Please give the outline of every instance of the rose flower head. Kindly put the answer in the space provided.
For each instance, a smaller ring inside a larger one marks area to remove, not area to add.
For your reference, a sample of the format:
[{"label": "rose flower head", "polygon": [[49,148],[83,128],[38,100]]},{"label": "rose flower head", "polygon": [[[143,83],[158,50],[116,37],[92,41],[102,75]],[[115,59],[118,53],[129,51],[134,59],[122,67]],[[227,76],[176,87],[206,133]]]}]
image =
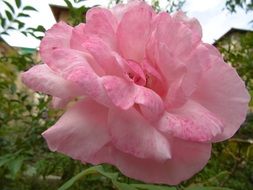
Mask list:
[{"label": "rose flower head", "polygon": [[60,152],[84,163],[98,164],[107,163],[114,165],[125,175],[149,183],[177,184],[191,177],[205,166],[210,157],[212,143],[223,141],[233,136],[245,119],[250,98],[243,82],[235,70],[230,65],[225,63],[221,55],[215,47],[202,42],[202,30],[198,21],[193,18],[188,18],[182,11],[171,15],[165,12],[157,13],[149,5],[142,1],[135,0],[125,4],[119,4],[111,9],[96,7],[89,10],[86,15],[86,22],[74,27],[70,26],[63,22],[59,22],[46,32],[45,36],[42,40],[39,51],[44,64],[36,65],[22,74],[22,80],[31,89],[51,95],[54,107],[65,107],[72,99],[78,99],[75,103],[68,107],[62,117],[51,127],[42,134],[46,140],[50,150]]}]

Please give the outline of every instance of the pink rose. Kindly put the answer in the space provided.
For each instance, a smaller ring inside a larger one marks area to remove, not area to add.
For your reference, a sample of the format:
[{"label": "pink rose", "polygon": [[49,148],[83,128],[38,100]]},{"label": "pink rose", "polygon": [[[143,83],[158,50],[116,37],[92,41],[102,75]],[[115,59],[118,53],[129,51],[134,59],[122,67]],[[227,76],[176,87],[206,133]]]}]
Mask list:
[{"label": "pink rose", "polygon": [[54,126],[45,131],[43,135],[52,151],[58,151],[80,161],[94,164],[109,163],[116,166],[124,174],[130,177],[147,182],[156,183],[177,184],[189,178],[205,166],[210,156],[211,150],[211,143],[222,141],[231,137],[238,130],[246,115],[249,96],[244,84],[234,69],[223,61],[222,57],[214,46],[201,42],[201,26],[197,20],[188,18],[181,11],[172,15],[164,12],[158,14],[148,5],[142,1],[135,0],[125,5],[121,4],[110,10],[97,7],[89,10],[86,17],[87,23],[72,27],[62,22],[58,23],[48,30],[41,43],[40,52],[44,64],[34,66],[22,75],[23,81],[31,89],[52,95],[54,107],[63,107],[74,98],[78,97],[78,102],[65,113]]}]

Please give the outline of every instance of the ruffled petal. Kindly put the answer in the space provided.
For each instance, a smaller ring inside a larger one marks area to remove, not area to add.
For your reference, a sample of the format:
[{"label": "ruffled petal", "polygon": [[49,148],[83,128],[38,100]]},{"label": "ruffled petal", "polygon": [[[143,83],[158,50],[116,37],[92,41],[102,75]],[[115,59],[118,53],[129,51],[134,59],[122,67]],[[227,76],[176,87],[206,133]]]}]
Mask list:
[{"label": "ruffled petal", "polygon": [[103,8],[97,7],[96,7],[89,10],[86,15],[86,26],[84,29],[86,34],[89,34],[96,35],[107,43],[111,48],[115,50],[116,48],[116,38],[115,36],[116,30],[118,23],[116,19],[109,10]]},{"label": "ruffled petal", "polygon": [[53,52],[51,61],[47,64],[54,70],[67,80],[71,81],[80,87],[84,93],[84,94],[105,105],[109,105],[110,101],[107,96],[98,74],[103,74],[103,71],[99,70],[100,68],[90,55],[86,53],[71,49],[58,49]]},{"label": "ruffled petal", "polygon": [[221,134],[223,129],[223,125],[221,121],[217,118],[212,113],[202,106],[193,101],[189,101],[181,107],[177,109],[170,112],[165,112],[159,121],[157,125],[158,130],[159,130],[168,136],[174,136],[186,140],[201,142],[210,142],[217,136]]},{"label": "ruffled petal", "polygon": [[84,49],[82,45],[85,40],[87,39],[87,35],[85,33],[85,26],[87,26],[83,23],[82,23],[78,25],[73,28],[72,33],[70,40],[70,47],[71,49],[75,49],[78,50],[83,51],[83,49]]},{"label": "ruffled petal", "polygon": [[214,141],[222,141],[231,137],[239,128],[245,119],[247,113],[250,97],[246,89],[245,85],[238,75],[235,69],[234,69],[229,65],[223,62],[221,55],[217,53],[215,57],[215,52],[212,47],[210,50],[210,54],[207,60],[212,61],[209,64],[209,69],[206,70],[198,85],[197,89],[193,94],[192,98],[213,113],[216,117],[220,119],[224,125],[223,133],[217,136]]},{"label": "ruffled petal", "polygon": [[199,22],[196,18],[191,18],[187,17],[185,13],[182,11],[178,11],[172,15],[173,18],[181,22],[187,26],[188,26],[188,27],[192,32],[192,42],[193,44],[196,43],[200,42],[202,37],[202,28]]},{"label": "ruffled petal", "polygon": [[72,157],[72,158],[80,160],[84,162],[91,157],[98,151],[107,143],[110,141],[110,138],[107,127],[107,122],[108,110],[104,107],[89,99],[87,99],[78,103],[70,110],[65,113],[54,126],[51,127],[42,134],[46,140],[49,147],[51,151],[55,151],[63,153]]},{"label": "ruffled petal", "polygon": [[125,175],[136,179],[141,180],[147,183],[162,183],[172,185],[176,185],[185,180],[188,179],[203,168],[209,160],[211,152],[211,143],[199,143],[181,140],[174,138],[170,140],[171,148],[171,152],[172,158],[164,162],[158,161],[151,159],[141,159],[122,152],[110,145],[110,144],[106,146],[98,152],[89,161],[94,164],[107,163],[115,165]]},{"label": "ruffled petal", "polygon": [[97,75],[94,70],[94,65],[96,65],[96,63],[92,57],[92,56],[87,53],[79,51],[72,49],[63,48],[59,48],[57,49],[52,51],[51,55],[47,62],[47,65],[54,71],[64,77],[68,76],[69,73],[74,69],[81,67],[85,67],[87,71],[88,72],[93,75]]},{"label": "ruffled petal", "polygon": [[86,39],[82,45],[82,47],[86,50],[93,56],[96,61],[103,69],[105,73],[105,74],[110,75],[122,76],[123,72],[122,70],[124,70],[115,57],[116,52],[112,51],[110,47],[101,39],[95,36],[90,36],[90,37]]},{"label": "ruffled petal", "polygon": [[60,98],[53,96],[52,99],[51,104],[52,108],[57,109],[62,109],[66,107],[71,100],[71,98]]},{"label": "ruffled petal", "polygon": [[54,25],[53,26],[53,27],[46,32],[44,37],[41,42],[40,47],[40,54],[43,62],[47,64],[48,60],[52,59],[51,58],[52,51],[59,48],[69,48],[70,46],[70,41],[72,34],[72,32],[73,28],[62,21]]},{"label": "ruffled petal", "polygon": [[119,22],[120,22],[126,12],[139,5],[144,2],[140,1],[142,0],[133,0],[135,1],[130,1],[126,4],[124,4],[120,3],[113,7],[111,10],[112,13],[118,21]]},{"label": "ruffled petal", "polygon": [[158,42],[166,44],[168,48],[168,54],[169,54],[173,57],[177,57],[183,56],[183,57],[187,56],[198,43],[201,40],[196,41],[194,35],[193,31],[187,25],[180,21],[176,19],[174,19],[167,13],[162,12],[155,17],[154,17],[152,25],[152,37],[156,39]]},{"label": "ruffled petal", "polygon": [[201,77],[202,69],[201,65],[202,63],[194,61],[191,57],[193,50],[197,47],[200,42],[201,38],[201,34],[194,36],[195,33],[193,25],[185,21],[182,21],[182,18],[172,18],[169,14],[165,13],[161,13],[156,16],[152,24],[152,34],[147,46],[146,50],[147,56],[151,63],[155,64],[159,69],[163,75],[166,80],[167,84],[167,94],[165,98],[165,101],[168,108],[174,108],[182,106],[190,96],[196,89],[199,81]]},{"label": "ruffled petal", "polygon": [[104,76],[106,77],[102,77],[102,82],[107,94],[111,100],[114,104],[122,109],[126,110],[133,106],[135,103],[139,105],[142,113],[148,120],[155,120],[160,117],[160,116],[164,110],[164,107],[162,99],[153,91],[149,89],[135,84],[126,80],[113,76]]},{"label": "ruffled petal", "polygon": [[72,82],[65,79],[58,75],[53,71],[45,64],[39,64],[41,65],[36,65],[27,71],[23,73],[22,74],[22,82],[28,86],[30,88],[36,91],[42,92],[47,94],[61,98],[66,98],[79,96],[83,94],[83,92],[81,88]]},{"label": "ruffled petal", "polygon": [[133,60],[137,62],[139,62],[144,58],[145,54],[145,47],[149,38],[150,34],[150,32],[151,20],[154,13],[153,12],[152,8],[144,2],[142,2],[135,6],[134,6],[125,13],[120,23],[119,24],[117,31],[117,41],[119,49],[119,50],[124,58],[127,59]]},{"label": "ruffled petal", "polygon": [[113,145],[121,151],[127,153],[131,154],[134,156],[141,158],[148,158],[156,160],[165,161],[171,157],[170,152],[170,147],[167,139],[163,136],[152,126],[133,108],[128,109],[130,110],[124,111],[126,110],[111,109],[109,113],[109,123],[108,123],[112,140]]}]

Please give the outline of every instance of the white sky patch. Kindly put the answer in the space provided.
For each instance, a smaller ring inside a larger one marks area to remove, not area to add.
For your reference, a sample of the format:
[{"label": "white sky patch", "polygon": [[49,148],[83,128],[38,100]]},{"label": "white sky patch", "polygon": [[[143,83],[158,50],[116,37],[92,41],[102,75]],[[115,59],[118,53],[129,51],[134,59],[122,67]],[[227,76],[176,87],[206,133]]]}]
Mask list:
[{"label": "white sky patch", "polygon": [[251,29],[253,28],[249,23],[253,17],[253,12],[249,12],[246,14],[244,10],[238,9],[236,13],[231,13],[225,9],[225,0],[214,0],[210,1],[196,0],[186,0],[186,5],[185,3],[184,9],[189,17],[194,17],[198,19],[201,24],[203,32],[203,41],[208,43],[212,43],[219,38],[229,30],[232,28]]},{"label": "white sky patch", "polygon": [[[234,14],[229,13],[228,11],[224,10],[225,6],[225,0],[186,0],[185,7],[184,5],[183,10],[187,12],[187,15],[191,17],[196,17],[200,22],[202,26],[203,30],[203,41],[209,43],[213,43],[215,39],[217,39],[225,33],[232,27],[240,28],[245,29],[250,29],[252,28],[249,24],[253,17],[253,12],[245,13],[244,10],[238,10],[238,12]],[[35,7],[39,12],[31,12],[31,18],[24,18],[23,20],[26,24],[27,27],[35,27],[39,25],[43,25],[48,30],[55,22],[53,15],[49,6],[49,2],[50,3],[63,6],[65,5],[64,0],[45,0],[41,1],[35,0],[23,0],[23,5],[31,5]],[[10,45],[19,47],[38,48],[40,41],[35,39],[34,37],[26,37],[22,34],[17,32],[10,32],[11,36],[5,36],[4,38]],[[87,0],[77,5],[78,7],[84,4],[87,6],[101,5],[105,7],[109,5],[110,0]],[[161,7],[164,7],[168,4],[166,0],[160,0]],[[12,4],[14,4],[15,0],[7,0]],[[153,0],[148,0],[146,1],[150,2]],[[1,12],[4,9],[0,9]]]},{"label": "white sky patch", "polygon": [[225,1],[223,0],[189,0],[191,1],[187,0],[186,0],[185,7],[185,8],[190,10],[191,11],[206,11],[211,10],[218,6],[221,2],[224,6],[225,5]]}]

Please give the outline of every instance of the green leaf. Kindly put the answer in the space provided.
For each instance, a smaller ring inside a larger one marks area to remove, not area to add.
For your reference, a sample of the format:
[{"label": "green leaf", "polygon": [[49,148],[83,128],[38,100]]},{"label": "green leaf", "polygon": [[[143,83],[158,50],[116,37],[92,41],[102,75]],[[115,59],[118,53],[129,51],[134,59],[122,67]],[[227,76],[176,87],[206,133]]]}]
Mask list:
[{"label": "green leaf", "polygon": [[15,21],[18,25],[18,29],[22,29],[24,26],[26,24],[18,20],[14,20],[14,23]]},{"label": "green leaf", "polygon": [[36,11],[38,10],[31,6],[26,6],[22,9],[24,10],[31,11]]},{"label": "green leaf", "polygon": [[19,13],[17,17],[30,17],[30,15],[22,13]]},{"label": "green leaf", "polygon": [[47,31],[46,30],[42,25],[39,25],[36,29],[36,31],[43,32]]},{"label": "green leaf", "polygon": [[69,180],[61,186],[58,190],[65,190],[71,187],[74,183],[88,175],[93,174],[99,173],[100,174],[112,180],[112,181],[116,181],[116,180],[118,176],[118,174],[116,173],[106,172],[101,165],[97,165],[99,166],[94,166],[87,169],[81,172]]},{"label": "green leaf", "polygon": [[5,18],[0,18],[1,22],[1,24],[2,28],[5,28],[6,20]]},{"label": "green leaf", "polygon": [[11,4],[6,1],[3,1],[8,7],[11,11],[13,13],[15,13],[15,11]]},{"label": "green leaf", "polygon": [[13,17],[11,13],[12,12],[10,12],[7,10],[5,10],[5,13],[9,21],[10,20],[11,21]]},{"label": "green leaf", "polygon": [[0,167],[1,167],[11,160],[12,159],[12,155],[8,154],[9,155],[1,156],[0,159]]},{"label": "green leaf", "polygon": [[112,180],[116,180],[118,176],[118,173],[114,173],[105,171],[103,167],[100,165],[99,165],[95,168],[97,172],[106,177]]},{"label": "green leaf", "polygon": [[24,159],[25,161],[24,157],[17,157],[17,158],[12,160],[9,162],[8,163],[8,168],[9,168],[11,173],[14,178],[15,178],[17,174],[20,170],[23,164]]},{"label": "green leaf", "polygon": [[73,177],[61,186],[58,190],[66,190],[70,188],[73,184],[87,175],[97,173],[97,169],[98,170],[100,166],[93,166],[95,167],[91,167],[81,172]]},{"label": "green leaf", "polygon": [[69,0],[65,0],[63,1],[67,4],[68,8],[73,9],[73,6]]},{"label": "green leaf", "polygon": [[27,32],[23,31],[21,31],[22,34],[26,36],[27,36]]},{"label": "green leaf", "polygon": [[9,35],[9,33],[5,31],[0,33],[2,35]]},{"label": "green leaf", "polygon": [[178,190],[174,187],[169,187],[156,185],[142,184],[130,184],[133,186],[139,189],[148,190]]},{"label": "green leaf", "polygon": [[7,30],[16,30],[14,27],[10,26],[8,26]]},{"label": "green leaf", "polygon": [[131,184],[121,183],[115,180],[114,180],[112,181],[115,186],[116,187],[120,190],[139,190],[133,186],[129,185]]},{"label": "green leaf", "polygon": [[17,8],[20,8],[21,6],[21,0],[15,0],[15,1]]}]

